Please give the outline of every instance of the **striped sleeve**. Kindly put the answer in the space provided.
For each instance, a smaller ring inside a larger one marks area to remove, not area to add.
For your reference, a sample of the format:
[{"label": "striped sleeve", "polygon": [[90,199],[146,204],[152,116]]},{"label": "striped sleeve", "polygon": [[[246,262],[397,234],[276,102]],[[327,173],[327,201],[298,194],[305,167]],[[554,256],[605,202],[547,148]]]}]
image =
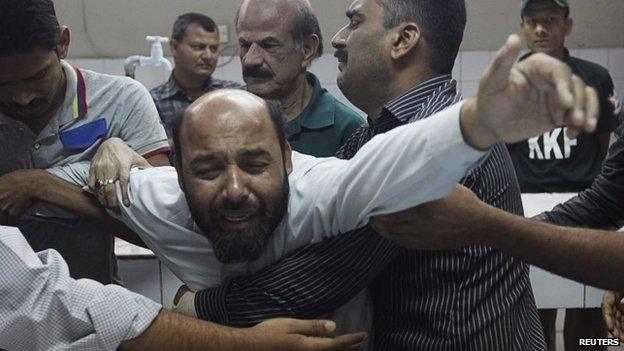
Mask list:
[{"label": "striped sleeve", "polygon": [[235,278],[222,287],[200,291],[196,295],[195,302],[198,316],[202,319],[238,327],[249,327],[267,319],[280,317],[313,318],[331,313],[350,300],[369,284],[402,250],[395,244],[377,235],[367,227],[365,227],[302,249],[287,256],[276,264],[265,268],[252,275]]}]

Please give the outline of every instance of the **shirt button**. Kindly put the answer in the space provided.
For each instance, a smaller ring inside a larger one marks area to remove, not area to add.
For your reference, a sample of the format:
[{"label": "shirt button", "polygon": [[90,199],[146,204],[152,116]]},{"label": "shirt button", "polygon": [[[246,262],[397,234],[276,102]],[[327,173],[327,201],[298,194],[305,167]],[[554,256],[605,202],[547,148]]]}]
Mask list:
[{"label": "shirt button", "polygon": [[39,150],[41,146],[42,145],[38,142],[33,145],[33,146],[35,150]]},{"label": "shirt button", "polygon": [[25,130],[25,128],[21,127],[19,127],[18,130],[20,132],[24,132]]}]

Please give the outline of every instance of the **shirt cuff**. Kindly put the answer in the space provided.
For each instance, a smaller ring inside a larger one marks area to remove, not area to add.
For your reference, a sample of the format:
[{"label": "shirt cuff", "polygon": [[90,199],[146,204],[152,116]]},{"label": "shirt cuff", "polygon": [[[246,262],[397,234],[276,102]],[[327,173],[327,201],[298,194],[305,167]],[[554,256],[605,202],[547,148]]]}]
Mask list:
[{"label": "shirt cuff", "polygon": [[460,166],[466,173],[478,166],[489,154],[491,150],[481,151],[476,149],[466,143],[461,130],[460,119],[460,111],[465,101],[462,101],[437,114],[430,117],[431,123],[429,126],[431,132],[428,155],[433,155],[435,150],[441,150],[441,152],[437,151],[434,158],[440,167],[445,170],[451,172],[456,172]]},{"label": "shirt cuff", "polygon": [[226,299],[226,294],[227,286],[220,286],[220,287],[202,290],[196,293],[195,298],[196,313],[200,319],[226,325],[230,324],[227,312]]}]

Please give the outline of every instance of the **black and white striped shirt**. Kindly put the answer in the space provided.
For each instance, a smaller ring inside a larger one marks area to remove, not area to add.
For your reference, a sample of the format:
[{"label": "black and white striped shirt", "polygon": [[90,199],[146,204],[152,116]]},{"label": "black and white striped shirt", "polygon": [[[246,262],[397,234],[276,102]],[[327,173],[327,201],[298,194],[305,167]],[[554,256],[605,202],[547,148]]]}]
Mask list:
[{"label": "black and white striped shirt", "polygon": [[[196,297],[198,313],[201,318],[236,326],[248,326],[270,318],[283,317],[313,318],[330,313],[349,300],[364,288],[369,287],[374,303],[373,341],[375,350],[546,350],[529,279],[529,269],[527,265],[488,247],[474,246],[452,251],[431,251],[403,250],[366,227],[305,248],[286,257],[277,264],[246,277],[235,278],[223,287],[199,292]],[[372,137],[401,125],[425,118],[459,101],[455,81],[449,76],[438,76],[425,81],[384,106],[381,116],[357,130],[336,156],[349,159]],[[520,193],[509,156],[503,144],[493,148],[489,157],[462,180],[462,184],[468,187],[487,203],[513,213],[522,214]]]}]

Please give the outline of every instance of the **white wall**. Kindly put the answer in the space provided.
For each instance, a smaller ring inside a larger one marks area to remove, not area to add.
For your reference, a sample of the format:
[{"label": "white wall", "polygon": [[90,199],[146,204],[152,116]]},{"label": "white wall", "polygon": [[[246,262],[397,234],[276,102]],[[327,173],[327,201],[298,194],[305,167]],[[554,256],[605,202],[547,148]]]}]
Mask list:
[{"label": "white wall", "polygon": [[[146,35],[170,35],[172,25],[178,15],[191,11],[204,13],[212,17],[217,23],[228,25],[229,33],[229,45],[226,45],[226,54],[232,54],[236,43],[233,24],[236,10],[243,0],[105,0],[54,0],[60,21],[69,26],[73,31],[71,54],[75,57],[125,57],[138,53],[146,55],[150,48],[143,42]],[[569,47],[574,48],[624,47],[624,0],[570,0],[575,27],[568,43]],[[507,35],[519,30],[520,0],[466,0],[468,11],[468,23],[462,50],[469,51],[494,50],[503,43]],[[334,33],[346,23],[345,12],[351,0],[310,0],[318,16],[328,53],[332,51],[329,42]]]},{"label": "white wall", "polygon": [[[467,97],[473,96],[476,91],[480,76],[493,55],[494,51],[463,51],[459,55],[452,75],[459,81],[460,91]],[[609,70],[613,79],[619,97],[624,99],[624,48],[597,48],[593,49],[574,49],[570,51],[572,55],[600,64]],[[338,98],[351,106],[341,93],[336,84],[337,66],[337,60],[330,54],[326,54],[313,63],[311,71],[318,75],[323,85]],[[80,67],[110,74],[123,75],[123,59],[69,59],[72,63]],[[235,81],[242,83],[240,62],[238,57],[230,56],[220,57],[220,63],[223,67],[218,68],[214,75],[217,78]],[[138,69],[136,77],[149,88],[153,87],[165,81],[168,77],[167,73],[159,70]]]}]

